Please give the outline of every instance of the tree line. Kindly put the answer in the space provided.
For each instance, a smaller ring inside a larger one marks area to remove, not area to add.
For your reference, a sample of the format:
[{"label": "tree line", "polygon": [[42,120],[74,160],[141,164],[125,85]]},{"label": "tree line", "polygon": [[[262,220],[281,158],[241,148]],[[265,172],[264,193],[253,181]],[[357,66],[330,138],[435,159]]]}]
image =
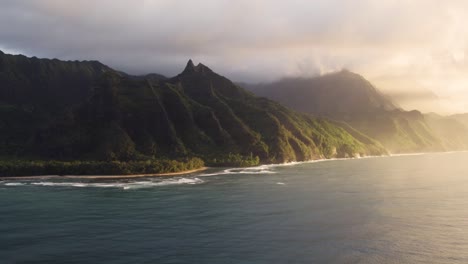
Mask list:
[{"label": "tree line", "polygon": [[199,158],[186,158],[178,160],[159,159],[140,161],[53,161],[48,161],[8,160],[0,161],[0,176],[12,176],[47,175],[115,175],[138,174],[152,174],[178,172],[200,168],[204,166],[204,161]]}]

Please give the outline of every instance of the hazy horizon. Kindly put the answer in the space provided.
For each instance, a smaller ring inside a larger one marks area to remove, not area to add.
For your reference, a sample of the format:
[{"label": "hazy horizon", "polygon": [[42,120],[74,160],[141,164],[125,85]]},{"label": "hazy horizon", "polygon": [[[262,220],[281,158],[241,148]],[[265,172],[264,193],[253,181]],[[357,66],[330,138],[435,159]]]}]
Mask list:
[{"label": "hazy horizon", "polygon": [[68,60],[85,60],[96,59],[116,69],[133,74],[157,73],[172,76],[180,72],[189,58],[204,63],[220,73],[235,81],[252,83],[273,81],[285,77],[311,77],[345,68],[362,75],[383,91],[391,95],[406,108],[417,108],[426,112],[433,111],[443,113],[468,112],[468,57],[468,30],[465,26],[467,20],[464,15],[468,9],[468,2],[454,0],[445,2],[416,0],[412,1],[398,1],[386,0],[377,2],[368,0],[344,1],[305,1],[297,0],[286,2],[261,0],[236,2],[207,0],[194,2],[168,1],[94,1],[66,2],[49,0],[41,1],[19,1],[7,0],[2,2],[0,13],[0,50],[9,53]]}]

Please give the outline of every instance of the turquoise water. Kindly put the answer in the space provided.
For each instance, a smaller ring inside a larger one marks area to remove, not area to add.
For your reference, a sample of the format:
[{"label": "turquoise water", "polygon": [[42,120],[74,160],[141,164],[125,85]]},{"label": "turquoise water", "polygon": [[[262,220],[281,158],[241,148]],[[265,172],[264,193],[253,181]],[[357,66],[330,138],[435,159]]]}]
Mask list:
[{"label": "turquoise water", "polygon": [[62,181],[45,179],[0,182],[0,263],[257,263],[468,263],[468,153],[445,153],[420,155],[333,161],[299,164],[292,166],[265,166],[248,170],[214,170],[182,177],[120,181]]}]

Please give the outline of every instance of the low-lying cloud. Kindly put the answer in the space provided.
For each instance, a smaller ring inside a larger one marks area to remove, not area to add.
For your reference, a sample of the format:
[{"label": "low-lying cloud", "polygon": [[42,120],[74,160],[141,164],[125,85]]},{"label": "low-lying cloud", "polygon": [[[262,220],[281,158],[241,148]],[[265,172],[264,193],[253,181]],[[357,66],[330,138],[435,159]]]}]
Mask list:
[{"label": "low-lying cloud", "polygon": [[180,72],[188,58],[205,63],[221,73],[237,81],[259,82],[272,80],[287,76],[311,76],[345,68],[358,72],[386,90],[428,89],[441,96],[455,98],[457,108],[449,111],[468,111],[468,54],[468,17],[468,2],[461,0],[444,1],[428,0],[350,0],[297,0],[285,1],[263,0],[207,0],[191,1],[169,0],[90,0],[72,1],[50,0],[3,0],[0,4],[0,49],[40,57],[54,57],[62,59],[97,59],[117,69],[136,74],[156,72],[171,76]]}]

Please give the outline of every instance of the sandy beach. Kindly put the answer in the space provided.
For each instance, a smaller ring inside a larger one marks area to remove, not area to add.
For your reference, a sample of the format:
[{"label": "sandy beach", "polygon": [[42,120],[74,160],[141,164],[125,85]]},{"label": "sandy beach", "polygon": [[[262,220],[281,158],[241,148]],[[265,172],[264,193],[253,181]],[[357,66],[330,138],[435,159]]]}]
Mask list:
[{"label": "sandy beach", "polygon": [[155,177],[165,177],[182,175],[189,174],[206,170],[209,167],[204,167],[196,169],[177,172],[168,173],[146,174],[140,174],[118,175],[65,175],[61,176],[57,175],[49,175],[27,176],[18,176],[4,177],[0,177],[0,179],[4,180],[21,179],[36,179],[40,178],[47,179],[128,179],[132,178]]}]

